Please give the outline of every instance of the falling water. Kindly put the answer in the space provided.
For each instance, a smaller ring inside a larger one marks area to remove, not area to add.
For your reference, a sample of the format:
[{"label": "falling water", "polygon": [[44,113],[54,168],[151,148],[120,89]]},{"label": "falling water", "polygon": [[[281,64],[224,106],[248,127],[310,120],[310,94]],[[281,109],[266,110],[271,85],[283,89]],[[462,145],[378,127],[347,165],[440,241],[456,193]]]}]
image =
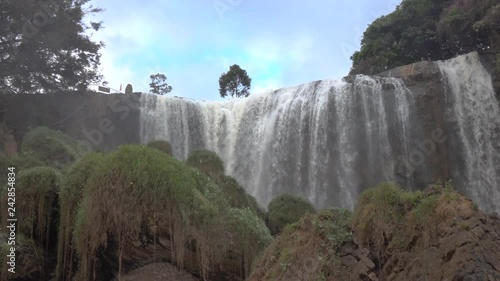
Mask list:
[{"label": "falling water", "polygon": [[471,197],[482,209],[500,212],[500,192],[499,188],[500,178],[500,149],[499,145],[500,135],[500,122],[499,105],[494,92],[490,75],[480,62],[480,57],[476,52],[447,61],[438,63],[447,87],[447,110],[445,114],[452,147],[454,169],[452,169],[454,182]]},{"label": "falling water", "polygon": [[[395,181],[409,188],[422,188],[437,177],[434,168],[443,169],[445,177],[450,173],[456,188],[468,194],[483,210],[500,212],[500,152],[500,113],[490,76],[481,63],[477,52],[436,64],[441,71],[443,90],[419,93],[417,98],[400,79],[362,76],[355,77],[352,82],[325,80],[224,102],[208,102],[145,94],[142,98],[141,119],[141,136],[144,143],[159,139],[168,141],[172,144],[174,156],[179,159],[186,159],[192,150],[207,149],[217,152],[224,161],[226,173],[232,175],[265,207],[276,195],[287,192],[302,196],[321,208],[333,205],[352,209],[361,191],[385,181]],[[428,128],[442,129],[446,136],[446,143],[439,147],[440,153],[428,156],[419,165],[406,165],[416,156],[421,155],[422,144],[429,141]],[[428,101],[436,92],[445,103],[440,121],[433,119],[424,122],[423,116],[435,115],[435,109],[422,107],[422,97]],[[406,173],[402,167],[411,167]]]},{"label": "falling water", "polygon": [[274,196],[287,192],[306,197],[319,208],[334,205],[352,209],[361,190],[384,181],[394,180],[397,157],[408,152],[407,144],[410,137],[408,128],[411,103],[411,94],[399,79],[391,78],[376,78],[358,75],[353,82],[327,80],[314,82],[272,92],[224,102],[204,102],[165,96],[143,95],[141,115],[142,129],[141,136],[144,143],[159,139],[167,140],[172,144],[174,157],[185,160],[189,153],[196,149],[208,149],[217,152],[224,161],[226,173],[232,175],[265,207]]}]

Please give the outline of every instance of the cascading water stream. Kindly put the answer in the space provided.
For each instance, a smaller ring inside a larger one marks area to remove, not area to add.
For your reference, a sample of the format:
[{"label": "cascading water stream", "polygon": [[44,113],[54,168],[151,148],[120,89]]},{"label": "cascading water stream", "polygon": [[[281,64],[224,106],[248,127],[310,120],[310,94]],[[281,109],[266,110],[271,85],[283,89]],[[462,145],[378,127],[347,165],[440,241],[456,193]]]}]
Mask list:
[{"label": "cascading water stream", "polygon": [[287,192],[304,196],[320,208],[335,205],[352,209],[361,190],[387,180],[393,180],[396,157],[395,150],[400,150],[408,137],[403,126],[408,123],[410,95],[400,80],[389,78],[375,78],[360,76],[352,84],[341,81],[325,80],[279,90],[273,92],[225,102],[203,102],[171,97],[159,97],[152,95],[143,95],[142,107],[142,139],[144,143],[159,139],[167,140],[172,144],[174,156],[180,159],[186,159],[189,152],[195,149],[208,149],[217,152],[224,161],[226,173],[234,176],[264,207],[276,195]]},{"label": "cascading water stream", "polygon": [[482,209],[500,212],[500,149],[499,145],[500,135],[500,118],[499,105],[492,84],[491,76],[483,66],[477,53],[472,53],[467,55],[460,56],[455,59],[438,63],[447,87],[447,109],[445,113],[445,118],[449,125],[448,132],[452,135],[451,142],[453,153],[457,154],[453,174],[453,179]]},{"label": "cascading water stream", "polygon": [[[224,162],[226,173],[234,177],[265,207],[273,197],[286,192],[302,196],[308,199],[318,208],[333,206],[353,208],[361,191],[385,181],[395,181],[409,188],[422,188],[431,181],[433,165],[437,160],[451,162],[451,175],[457,188],[472,197],[482,209],[500,211],[499,171],[500,159],[498,140],[500,136],[500,113],[489,75],[480,62],[478,54],[469,54],[449,61],[438,63],[446,90],[441,98],[445,101],[444,123],[447,140],[443,149],[448,150],[446,161],[428,154],[419,165],[409,165],[421,152],[423,142],[429,144],[428,134],[421,131],[439,124],[421,124],[422,108],[415,105],[416,98],[400,79],[362,76],[355,77],[353,82],[325,80],[224,102],[206,102],[165,96],[143,95],[141,114],[141,136],[144,144],[154,140],[167,140],[172,144],[174,157],[183,160],[195,149],[207,149],[217,152]],[[402,172],[405,165],[410,168],[409,172]]]}]

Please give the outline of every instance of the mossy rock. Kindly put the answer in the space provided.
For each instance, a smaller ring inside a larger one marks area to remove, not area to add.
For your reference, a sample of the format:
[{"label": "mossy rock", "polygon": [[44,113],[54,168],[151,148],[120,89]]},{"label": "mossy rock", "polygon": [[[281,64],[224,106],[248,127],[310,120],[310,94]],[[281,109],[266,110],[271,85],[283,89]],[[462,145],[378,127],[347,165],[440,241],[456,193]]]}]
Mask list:
[{"label": "mossy rock", "polygon": [[[46,249],[49,249],[49,242],[54,240],[57,235],[54,230],[56,229],[58,222],[57,211],[58,213],[58,203],[57,199],[60,174],[52,168],[48,167],[37,167],[20,171],[16,176],[15,192],[18,199],[16,203],[16,216],[18,219],[18,233],[22,234],[33,240]],[[6,201],[6,197],[8,193],[8,186],[4,186],[2,193],[2,200]],[[3,220],[7,220],[7,208],[1,210]],[[19,200],[19,198],[29,198],[29,200]]]},{"label": "mossy rock", "polygon": [[79,160],[70,166],[67,172],[62,178],[59,197],[60,203],[60,218],[57,253],[57,257],[56,280],[70,280],[74,273],[74,271],[77,267],[77,257],[73,240],[74,223],[78,207],[82,199],[85,187],[88,181],[93,175],[99,171],[105,157],[102,153],[89,153]]},{"label": "mossy rock", "polygon": [[288,225],[263,253],[257,260],[249,277],[248,281],[271,281],[300,280],[355,280],[341,263],[339,254],[341,246],[352,241],[352,231],[350,227],[351,212],[343,209],[328,209],[315,214],[305,214],[298,222]]},{"label": "mossy rock", "polygon": [[265,214],[264,210],[260,207],[255,198],[247,193],[244,188],[240,186],[240,185],[234,177],[228,176],[222,176],[218,182],[224,194],[227,198],[231,207],[243,209],[244,208],[248,208],[253,212],[259,217],[265,219]]},{"label": "mossy rock", "polygon": [[214,152],[206,150],[196,150],[191,152],[186,162],[187,164],[200,170],[205,173],[213,179],[218,179],[224,175],[224,167],[223,162],[218,155]]},{"label": "mossy rock", "polygon": [[25,155],[29,155],[44,162],[46,165],[58,168],[63,168],[75,161],[82,156],[83,152],[78,151],[78,144],[76,140],[60,131],[53,130],[45,127],[38,127],[28,132],[22,141],[21,152]]},{"label": "mossy rock", "polygon": [[172,150],[171,144],[169,142],[161,140],[157,140],[149,143],[146,145],[149,147],[157,149],[171,156],[173,155]]},{"label": "mossy rock", "polygon": [[[99,249],[103,249],[110,241],[115,241],[119,250],[124,250],[125,237],[137,235],[144,231],[144,223],[153,219],[153,213],[156,218],[162,218],[156,227],[157,235],[162,235],[176,242],[172,252],[172,260],[182,268],[185,246],[190,243],[197,245],[198,260],[201,261],[200,270],[202,275],[224,257],[227,242],[224,238],[225,228],[224,217],[229,205],[220,188],[205,174],[171,157],[166,157],[155,149],[144,146],[127,145],[106,156],[99,167],[87,181],[82,199],[75,217],[73,232],[77,252],[79,256],[80,271],[77,275],[80,280],[86,280],[91,272],[100,269],[93,268],[93,261],[97,256]],[[109,258],[117,253],[107,252]]]},{"label": "mossy rock", "polygon": [[273,235],[279,234],[287,225],[297,222],[301,218],[307,213],[315,213],[315,210],[312,204],[306,200],[300,197],[289,194],[282,194],[271,201],[268,206],[268,225]]}]

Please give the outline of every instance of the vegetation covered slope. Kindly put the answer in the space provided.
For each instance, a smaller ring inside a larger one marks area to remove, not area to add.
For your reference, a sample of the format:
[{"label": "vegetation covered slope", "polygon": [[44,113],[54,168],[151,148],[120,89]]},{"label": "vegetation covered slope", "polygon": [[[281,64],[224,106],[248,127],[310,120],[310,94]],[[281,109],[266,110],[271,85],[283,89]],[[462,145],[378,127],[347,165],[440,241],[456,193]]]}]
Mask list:
[{"label": "vegetation covered slope", "polygon": [[315,209],[311,203],[300,197],[289,194],[283,194],[276,197],[269,203],[268,209],[268,213],[267,218],[269,227],[273,235],[279,234],[287,225],[297,222],[300,219],[307,213],[315,214]]},{"label": "vegetation covered slope", "polygon": [[223,162],[215,152],[207,150],[196,150],[191,153],[185,163],[201,171],[207,175],[220,186],[231,207],[240,208],[248,208],[261,218],[265,218],[265,213],[259,205],[254,197],[248,194],[235,178],[224,174],[224,167]]},{"label": "vegetation covered slope", "polygon": [[467,53],[475,50],[492,52],[500,57],[500,3],[495,0],[404,0],[393,13],[379,18],[370,25],[364,33],[360,51],[355,52],[351,58],[353,62],[351,74],[375,74],[385,70],[423,60],[438,60],[449,59],[457,55]]},{"label": "vegetation covered slope", "polygon": [[268,247],[257,263],[248,281],[252,281],[317,280],[333,280],[330,278],[337,278],[334,280],[348,280],[347,268],[341,264],[339,252],[341,246],[352,239],[352,232],[349,225],[351,215],[349,211],[340,209],[329,209],[316,214],[308,214],[299,221],[286,227],[282,234]]},{"label": "vegetation covered slope", "polygon": [[[159,142],[151,147],[136,145],[121,146],[117,151],[108,154],[96,153],[80,154],[76,147],[77,141],[62,133],[41,127],[32,130],[23,141],[21,155],[14,157],[0,156],[0,165],[5,168],[15,164],[17,173],[16,197],[31,199],[18,201],[16,207],[19,220],[19,239],[18,250],[25,255],[26,266],[21,267],[26,274],[9,275],[9,280],[25,280],[27,275],[47,280],[52,276],[58,280],[107,280],[118,277],[128,271],[151,262],[169,262],[176,267],[185,269],[196,276],[209,279],[244,280],[248,275],[255,258],[273,239],[264,221],[264,214],[253,197],[247,194],[235,179],[223,174],[223,164],[216,154],[203,151],[195,152],[190,159],[194,168],[170,156],[166,144]],[[0,234],[0,247],[7,248],[5,232]],[[2,189],[0,195],[1,201],[6,201],[6,190]],[[1,266],[0,278],[6,278]],[[5,221],[6,209],[2,209],[2,216]]]},{"label": "vegetation covered slope", "polygon": [[59,168],[63,168],[80,158],[84,152],[78,150],[78,141],[60,131],[53,130],[46,127],[37,127],[27,133],[22,142],[21,149],[22,155],[30,156],[43,162],[47,165]]},{"label": "vegetation covered slope", "polygon": [[56,278],[58,280],[71,280],[77,268],[78,262],[73,235],[74,222],[79,204],[83,196],[84,189],[88,181],[99,169],[104,159],[104,155],[97,153],[90,153],[72,165],[63,178],[60,188],[59,194],[60,216],[58,235]]},{"label": "vegetation covered slope", "polygon": [[[99,168],[85,184],[83,195],[77,211],[73,231],[75,246],[79,259],[79,267],[76,280],[93,280],[92,273],[110,271],[109,267],[116,267],[119,276],[133,265],[152,260],[154,256],[147,248],[155,248],[155,255],[191,272],[207,278],[228,264],[227,258],[236,256],[237,265],[227,271],[247,272],[254,258],[271,240],[270,234],[262,219],[249,210],[231,208],[221,188],[205,174],[169,156],[149,147],[128,145],[120,147],[117,151],[106,156]],[[103,255],[103,260],[115,260],[117,264],[103,264],[96,266],[94,260]]]},{"label": "vegetation covered slope", "polygon": [[489,216],[477,210],[477,206],[469,199],[451,189],[451,184],[433,184],[424,191],[408,192],[392,184],[384,184],[376,188],[365,191],[359,200],[353,219],[352,227],[360,245],[368,248],[378,268],[377,275],[380,280],[416,280],[420,278],[427,280],[500,280],[500,217],[493,215]]},{"label": "vegetation covered slope", "polygon": [[393,184],[387,183],[366,191],[362,194],[352,218],[346,210],[327,210],[315,215],[308,214],[298,222],[287,227],[266,250],[255,266],[249,280],[254,281],[271,280],[275,281],[324,280],[334,281],[357,280],[401,281],[412,280],[500,280],[500,218],[496,215],[487,215],[479,211],[471,201],[462,195],[452,190],[450,184],[438,184],[430,186],[424,191],[408,192]]}]

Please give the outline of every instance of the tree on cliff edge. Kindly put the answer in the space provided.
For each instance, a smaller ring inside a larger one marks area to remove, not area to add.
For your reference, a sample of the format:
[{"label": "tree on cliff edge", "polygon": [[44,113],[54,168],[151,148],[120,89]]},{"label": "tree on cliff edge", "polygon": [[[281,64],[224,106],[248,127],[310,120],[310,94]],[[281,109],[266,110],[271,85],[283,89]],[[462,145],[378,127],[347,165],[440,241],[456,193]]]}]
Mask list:
[{"label": "tree on cliff edge", "polygon": [[166,81],[167,77],[163,74],[157,73],[159,74],[156,74],[150,75],[151,82],[150,84],[151,92],[160,95],[164,95],[172,91],[172,86],[169,86]]},{"label": "tree on cliff edge", "polygon": [[36,93],[57,90],[69,90],[86,89],[88,84],[97,84],[102,78],[98,71],[100,57],[99,50],[105,44],[91,41],[87,31],[98,31],[101,27],[101,22],[92,22],[88,25],[82,21],[86,15],[101,12],[101,9],[86,5],[90,0],[47,0],[43,1],[21,0],[14,1],[0,1],[0,66],[0,91],[14,93]]},{"label": "tree on cliff edge", "polygon": [[219,91],[222,98],[226,97],[227,95],[239,97],[247,97],[250,95],[251,79],[248,75],[246,71],[240,68],[240,66],[235,64],[231,66],[229,71],[221,75],[219,82],[220,87]]}]

